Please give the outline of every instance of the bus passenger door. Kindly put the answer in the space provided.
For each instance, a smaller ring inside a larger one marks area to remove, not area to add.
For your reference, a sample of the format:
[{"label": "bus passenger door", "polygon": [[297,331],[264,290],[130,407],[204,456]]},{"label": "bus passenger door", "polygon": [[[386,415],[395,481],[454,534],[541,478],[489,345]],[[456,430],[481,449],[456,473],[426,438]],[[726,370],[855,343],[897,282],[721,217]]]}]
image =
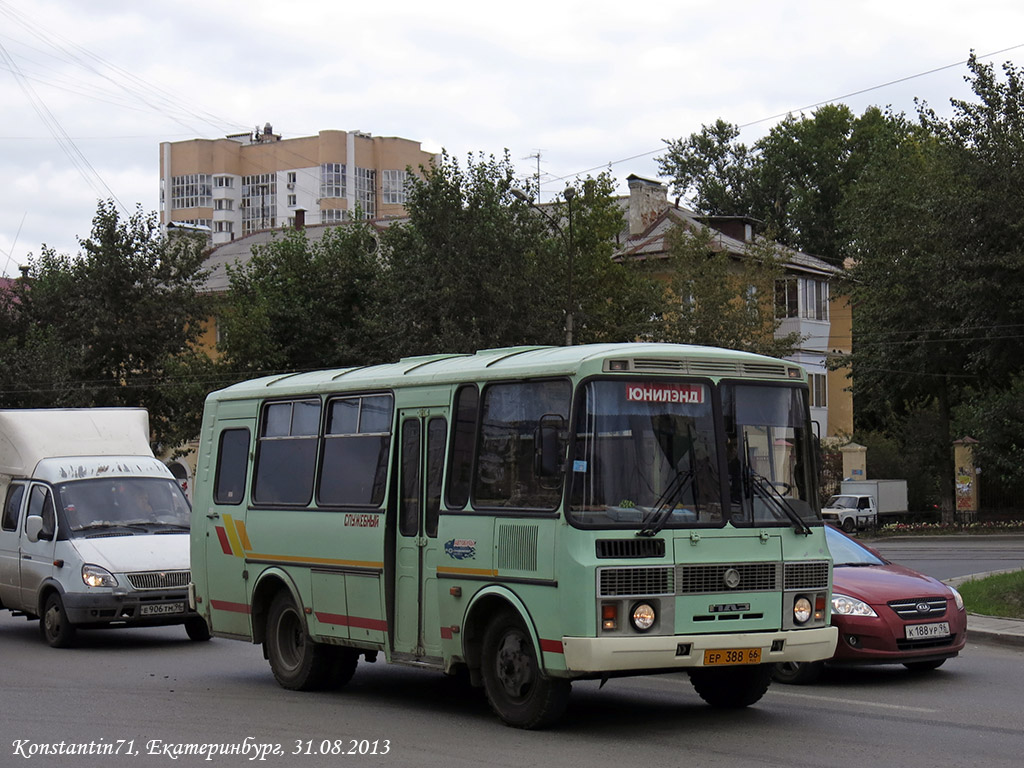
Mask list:
[{"label": "bus passenger door", "polygon": [[401,656],[410,655],[419,660],[441,661],[441,646],[436,569],[439,552],[437,537],[438,514],[440,507],[441,483],[447,433],[446,411],[437,408],[402,410],[399,415],[399,436],[398,487],[395,558],[395,598],[392,640],[394,653]]}]

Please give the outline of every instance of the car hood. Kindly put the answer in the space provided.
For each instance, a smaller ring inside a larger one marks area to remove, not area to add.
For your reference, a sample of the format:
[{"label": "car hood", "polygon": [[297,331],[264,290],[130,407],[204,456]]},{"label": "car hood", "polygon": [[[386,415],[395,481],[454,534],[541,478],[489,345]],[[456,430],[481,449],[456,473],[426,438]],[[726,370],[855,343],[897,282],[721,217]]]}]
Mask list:
[{"label": "car hood", "polygon": [[950,589],[938,580],[896,564],[887,564],[874,566],[835,566],[833,573],[833,591],[854,597],[872,605],[884,604],[891,600],[935,596],[949,597]]},{"label": "car hood", "polygon": [[189,532],[180,533],[138,535],[119,537],[104,537],[74,540],[74,544],[83,562],[98,565],[114,573],[141,571],[165,571],[188,570],[190,566]]}]

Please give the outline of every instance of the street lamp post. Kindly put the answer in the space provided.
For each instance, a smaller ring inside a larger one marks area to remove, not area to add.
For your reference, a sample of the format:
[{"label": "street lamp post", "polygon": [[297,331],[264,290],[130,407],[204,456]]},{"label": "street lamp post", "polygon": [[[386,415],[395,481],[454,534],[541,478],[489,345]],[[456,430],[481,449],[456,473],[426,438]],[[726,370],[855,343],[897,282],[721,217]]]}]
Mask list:
[{"label": "street lamp post", "polygon": [[529,205],[541,214],[561,237],[566,249],[567,273],[567,285],[565,315],[565,344],[570,347],[573,343],[574,320],[573,305],[574,248],[573,239],[573,214],[572,203],[576,193],[575,188],[570,186],[565,189],[563,195],[567,205],[567,231],[546,211],[538,205],[522,189],[511,189],[513,196]]}]

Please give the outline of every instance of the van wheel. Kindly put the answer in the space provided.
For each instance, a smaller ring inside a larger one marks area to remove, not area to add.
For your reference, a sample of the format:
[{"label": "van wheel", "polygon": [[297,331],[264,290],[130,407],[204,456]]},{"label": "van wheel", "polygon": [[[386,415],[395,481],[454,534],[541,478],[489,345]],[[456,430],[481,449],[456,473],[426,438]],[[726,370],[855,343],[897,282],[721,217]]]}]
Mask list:
[{"label": "van wheel", "polygon": [[696,668],[690,671],[691,682],[699,696],[708,704],[714,707],[735,709],[749,706],[760,700],[770,685],[773,665],[768,664],[726,667],[720,668]]},{"label": "van wheel", "polygon": [[568,680],[548,677],[541,672],[531,637],[518,617],[506,612],[495,617],[485,631],[482,644],[481,672],[485,691],[492,710],[508,725],[528,729],[540,728],[552,724],[565,712],[571,690],[571,684]]},{"label": "van wheel", "polygon": [[282,687],[292,690],[316,690],[330,683],[332,660],[328,647],[316,643],[309,637],[303,616],[289,592],[282,590],[276,595],[271,604],[267,623],[266,638],[267,655],[275,678]]},{"label": "van wheel", "polygon": [[192,641],[201,642],[210,640],[212,636],[205,619],[198,617],[193,617],[186,620],[184,624],[185,630],[188,636]]},{"label": "van wheel", "polygon": [[76,632],[76,628],[68,619],[60,595],[52,592],[46,599],[43,613],[40,619],[40,630],[42,638],[53,648],[67,648],[73,645]]}]

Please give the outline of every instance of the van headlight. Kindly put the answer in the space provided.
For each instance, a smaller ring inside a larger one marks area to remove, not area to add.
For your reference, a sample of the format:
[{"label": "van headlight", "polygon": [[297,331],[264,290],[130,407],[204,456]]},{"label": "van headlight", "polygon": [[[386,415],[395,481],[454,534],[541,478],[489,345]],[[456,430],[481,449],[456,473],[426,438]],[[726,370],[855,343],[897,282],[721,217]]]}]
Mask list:
[{"label": "van headlight", "polygon": [[96,565],[86,564],[82,568],[82,578],[85,585],[89,587],[117,587],[118,583],[115,577],[107,570]]}]

